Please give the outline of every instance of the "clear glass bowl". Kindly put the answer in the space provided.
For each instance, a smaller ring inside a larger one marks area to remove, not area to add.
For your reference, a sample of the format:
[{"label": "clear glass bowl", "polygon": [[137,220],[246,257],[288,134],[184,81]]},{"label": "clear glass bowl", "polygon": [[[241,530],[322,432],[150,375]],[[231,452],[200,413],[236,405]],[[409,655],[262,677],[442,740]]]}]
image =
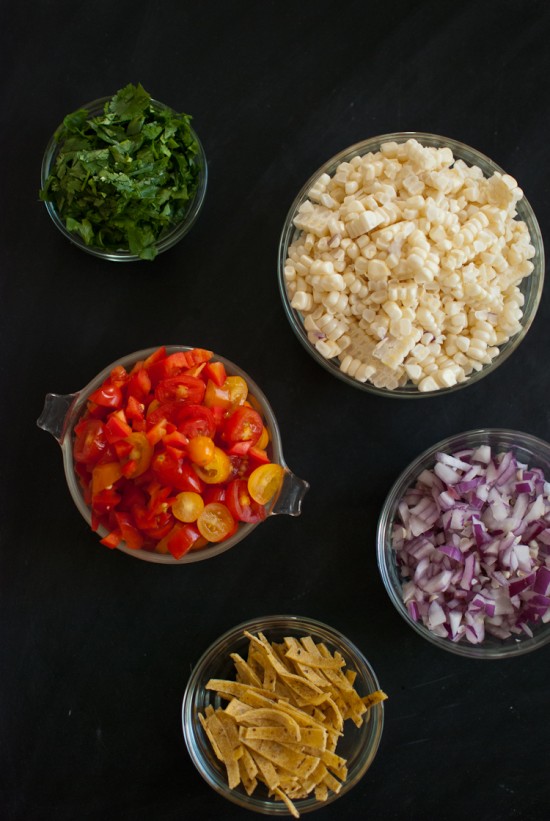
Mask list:
[{"label": "clear glass bowl", "polygon": [[368,382],[362,383],[342,372],[338,359],[325,359],[309,340],[304,324],[304,315],[291,306],[291,299],[287,292],[284,273],[289,247],[302,233],[293,223],[299,208],[308,198],[309,191],[323,173],[332,177],[341,163],[350,161],[355,157],[378,151],[383,143],[394,141],[401,144],[412,138],[425,146],[440,148],[447,147],[451,149],[455,159],[461,159],[470,166],[477,165],[487,178],[495,172],[506,173],[496,163],[478,151],[451,138],[422,132],[395,132],[371,138],[347,148],[329,160],[312,175],[299,192],[291,206],[284,223],[278,250],[278,284],[285,312],[293,330],[302,344],[312,357],[330,373],[346,383],[366,392],[399,398],[431,397],[450,393],[473,384],[492,372],[510,356],[524,338],[534,319],[542,293],[545,267],[544,250],[541,232],[532,208],[525,197],[516,206],[518,218],[527,224],[535,254],[533,259],[534,269],[530,276],[523,278],[519,287],[525,298],[521,331],[500,346],[500,353],[480,370],[472,372],[466,380],[451,387],[422,392],[411,382],[395,389],[379,388]]},{"label": "clear glass bowl", "polygon": [[[84,519],[91,527],[91,510],[85,501],[81,485],[75,472],[73,453],[73,429],[85,411],[88,398],[106,379],[115,365],[122,365],[128,370],[138,361],[145,359],[157,349],[149,348],[128,355],[110,364],[80,391],[67,395],[47,394],[43,411],[37,422],[38,426],[52,434],[61,446],[66,480],[73,500]],[[285,472],[282,486],[278,495],[270,504],[268,516],[280,514],[300,516],[302,500],[310,485],[290,471],[284,459],[280,433],[274,413],[265,395],[250,376],[229,360],[215,354],[212,360],[222,362],[228,375],[238,375],[245,379],[252,394],[257,400],[270,435],[270,440],[267,451],[271,461],[283,466]],[[218,555],[233,547],[252,532],[262,522],[252,523],[241,523],[236,533],[230,538],[187,553],[181,559],[176,559],[170,554],[161,554],[142,549],[134,550],[121,541],[116,548],[136,558],[160,564],[185,564],[204,560]],[[191,350],[189,346],[165,346],[168,353]],[[107,536],[106,528],[100,527],[96,533],[101,537]]]},{"label": "clear glass bowl", "polygon": [[[199,150],[194,160],[198,167],[199,173],[197,189],[193,198],[190,202],[184,219],[179,222],[162,234],[156,243],[157,255],[168,250],[178,243],[190,230],[196,221],[203,204],[206,192],[208,175],[207,161],[204,149],[196,132],[190,125],[190,130],[197,143]],[[59,230],[69,241],[82,250],[99,258],[115,262],[124,262],[141,261],[139,256],[126,249],[110,250],[88,245],[84,241],[79,235],[68,230],[53,201],[45,201],[44,204],[53,222]],[[59,146],[54,133],[46,148],[42,162],[41,171],[41,188],[43,188],[55,163],[59,150]],[[86,104],[80,107],[89,111],[91,117],[103,114],[105,104],[113,98],[107,96]],[[171,110],[168,106],[152,98],[151,104],[157,108]]]},{"label": "clear glass bowl", "polygon": [[[324,642],[331,651],[339,650],[348,667],[358,673],[354,687],[361,697],[380,689],[376,675],[369,663],[355,645],[335,629],[310,618],[285,615],[275,615],[250,620],[236,626],[216,640],[198,661],[190,677],[184,695],[182,709],[183,732],[188,751],[200,774],[216,792],[238,805],[265,815],[288,816],[289,812],[282,802],[268,798],[267,789],[260,784],[250,797],[241,786],[231,791],[227,784],[225,769],[215,756],[198,718],[210,703],[216,708],[220,703],[219,696],[204,688],[210,678],[234,679],[234,666],[229,654],[237,652],[243,654],[248,646],[248,640],[243,634],[244,629],[252,633],[263,632],[269,641],[280,641],[287,636],[310,636],[317,642]],[[356,785],[373,763],[381,739],[384,719],[384,706],[382,702],[370,708],[369,717],[359,729],[347,721],[344,736],[340,739],[336,752],[348,761],[348,777],[338,794],[330,792],[327,801],[320,801],[312,797],[295,801],[296,808],[302,814],[325,806],[344,795]]]},{"label": "clear glass bowl", "polygon": [[499,659],[521,655],[532,651],[550,642],[550,623],[529,624],[534,637],[522,633],[503,640],[487,634],[483,642],[475,645],[463,640],[456,642],[437,636],[420,621],[412,619],[403,601],[402,592],[403,582],[392,545],[392,529],[397,517],[398,506],[407,489],[413,485],[423,469],[432,469],[435,463],[435,454],[439,452],[452,453],[463,449],[488,444],[495,453],[512,450],[519,461],[542,469],[546,478],[550,477],[550,444],[531,435],[517,431],[502,429],[478,429],[454,435],[437,443],[418,456],[399,477],[393,486],[385,502],[379,519],[377,531],[377,557],[379,570],[387,592],[392,602],[405,621],[420,635],[438,647],[465,657],[485,659]]}]

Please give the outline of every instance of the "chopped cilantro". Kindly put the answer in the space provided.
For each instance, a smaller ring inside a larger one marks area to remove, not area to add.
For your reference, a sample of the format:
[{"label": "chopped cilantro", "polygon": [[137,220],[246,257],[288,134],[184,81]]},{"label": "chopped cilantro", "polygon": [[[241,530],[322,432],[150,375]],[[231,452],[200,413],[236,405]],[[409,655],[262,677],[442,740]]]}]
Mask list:
[{"label": "chopped cilantro", "polygon": [[183,220],[197,190],[200,168],[197,157],[199,146],[190,128],[191,117],[154,104],[142,86],[129,84],[105,104],[103,114],[91,117],[89,111],[82,109],[67,115],[55,135],[59,147],[55,163],[40,193],[41,200],[53,202],[68,231],[77,234],[87,245],[107,250],[128,250],[143,259],[152,260],[157,255],[156,243],[166,231]]}]

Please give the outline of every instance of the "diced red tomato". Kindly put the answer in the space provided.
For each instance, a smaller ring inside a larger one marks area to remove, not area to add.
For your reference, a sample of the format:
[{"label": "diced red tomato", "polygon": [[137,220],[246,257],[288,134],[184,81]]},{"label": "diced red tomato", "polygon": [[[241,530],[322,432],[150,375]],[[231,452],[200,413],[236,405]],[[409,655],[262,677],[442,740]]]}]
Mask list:
[{"label": "diced red tomato", "polygon": [[144,538],[136,527],[131,514],[124,512],[115,512],[115,516],[122,538],[129,548],[132,549],[138,550],[143,546]]},{"label": "diced red tomato", "polygon": [[174,526],[158,545],[158,552],[170,552],[176,559],[180,559],[186,552],[192,548],[193,544],[197,542],[201,535],[194,523],[181,523],[177,522]]},{"label": "diced red tomato", "polygon": [[87,464],[93,464],[97,462],[107,448],[107,441],[103,424],[99,419],[89,419],[78,424],[79,430],[75,439],[74,448],[73,452],[75,460]]},{"label": "diced red tomato", "polygon": [[113,408],[119,408],[122,403],[122,392],[121,388],[108,382],[107,382],[91,394],[88,400],[102,407]]},{"label": "diced red tomato", "polygon": [[203,487],[203,483],[195,471],[182,452],[172,448],[167,448],[153,459],[152,468],[154,473],[161,483],[179,491],[193,491],[201,494]]},{"label": "diced red tomato", "polygon": [[226,371],[223,363],[216,361],[214,362],[210,361],[204,366],[203,375],[207,380],[210,379],[216,386],[221,387],[224,385],[227,377]]},{"label": "diced red tomato", "polygon": [[105,425],[105,432],[107,440],[110,444],[114,444],[120,440],[125,439],[132,434],[132,429],[126,420],[126,416],[123,410],[121,410],[111,413]]}]

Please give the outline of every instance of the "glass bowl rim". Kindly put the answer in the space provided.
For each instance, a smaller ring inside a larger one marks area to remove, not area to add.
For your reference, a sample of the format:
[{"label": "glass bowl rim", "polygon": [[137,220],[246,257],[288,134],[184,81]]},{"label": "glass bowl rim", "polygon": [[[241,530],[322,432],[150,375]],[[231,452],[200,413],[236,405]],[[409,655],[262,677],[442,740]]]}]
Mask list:
[{"label": "glass bowl rim", "polygon": [[[361,650],[349,639],[337,629],[312,617],[283,614],[263,616],[249,619],[236,625],[223,633],[209,645],[194,665],[185,688],[181,710],[182,726],[185,743],[192,761],[201,776],[216,792],[237,805],[264,814],[283,816],[291,815],[282,802],[267,798],[261,799],[229,789],[224,773],[219,778],[209,759],[205,762],[195,738],[199,730],[195,713],[195,700],[210,662],[219,654],[219,648],[228,644],[226,653],[232,652],[229,642],[233,645],[242,639],[243,630],[265,632],[269,638],[269,630],[291,631],[311,634],[313,638],[320,637],[339,650],[352,661],[363,682],[372,685],[372,691],[380,689],[378,678],[370,663]],[[315,797],[293,801],[301,814],[325,807],[352,789],[362,778],[374,762],[380,745],[384,723],[384,703],[380,702],[370,708],[370,719],[357,729],[368,735],[364,743],[365,749],[356,771],[343,783],[339,793],[330,792],[326,801],[318,801]]]},{"label": "glass bowl rim", "polygon": [[[104,368],[82,389],[72,394],[73,400],[66,417],[66,424],[60,443],[62,451],[65,476],[71,497],[82,516],[91,528],[91,510],[85,502],[75,473],[72,449],[72,430],[84,411],[88,396],[99,386],[115,366],[120,365],[127,367],[155,352],[161,346],[154,346],[131,353],[119,358]],[[235,546],[263,522],[241,523],[237,532],[227,540],[209,545],[199,550],[187,552],[180,560],[170,555],[128,548],[123,541],[117,545],[117,549],[135,558],[152,563],[168,565],[185,565],[213,558]],[[239,375],[246,379],[251,393],[260,404],[271,435],[271,445],[273,452],[273,460],[288,470],[283,453],[280,430],[273,410],[266,396],[253,379],[242,369],[230,360],[214,352],[213,359],[223,363],[229,375]],[[174,345],[165,344],[167,353],[192,350],[192,346]],[[100,528],[94,534],[99,536],[108,534],[105,529]]]},{"label": "glass bowl rim", "polygon": [[288,248],[296,234],[293,220],[299,206],[307,197],[308,192],[320,175],[334,169],[340,163],[357,155],[366,153],[370,150],[377,150],[382,143],[392,141],[405,142],[409,139],[417,139],[420,143],[433,147],[449,147],[471,157],[470,162],[475,160],[488,168],[481,168],[485,176],[486,171],[507,173],[503,168],[482,152],[456,139],[428,132],[414,131],[403,131],[377,135],[355,143],[337,153],[319,167],[302,186],[292,203],[285,217],[278,247],[277,271],[278,285],[284,311],[293,331],[304,348],[325,370],[346,384],[370,394],[398,399],[418,399],[445,396],[474,384],[494,371],[509,358],[522,342],[534,321],[541,299],[545,276],[545,254],[542,233],[534,211],[525,195],[517,204],[517,217],[528,225],[532,244],[535,248],[534,269],[530,276],[522,280],[518,286],[523,294],[523,288],[528,288],[530,302],[525,301],[521,330],[506,342],[497,356],[479,371],[472,372],[465,381],[451,387],[425,392],[403,387],[392,390],[377,387],[368,382],[361,383],[341,371],[335,359],[325,359],[309,341],[298,311],[291,307],[284,276]]},{"label": "glass bowl rim", "polygon": [[[208,166],[205,151],[201,141],[193,126],[189,123],[189,129],[198,147],[197,158],[199,162],[199,173],[196,192],[189,204],[184,218],[166,230],[155,243],[157,255],[171,248],[187,234],[196,222],[205,200],[208,181]],[[55,202],[46,199],[43,203],[52,221],[62,235],[76,247],[91,255],[104,260],[118,262],[144,262],[138,255],[124,249],[111,250],[86,245],[83,239],[67,229],[57,210]],[[63,120],[54,131],[48,142],[42,159],[41,170],[41,189],[43,189],[57,156],[59,144],[55,136],[63,124]],[[105,104],[112,99],[114,95],[108,95],[81,105],[77,110],[86,109],[91,117],[102,111]],[[164,103],[151,97],[151,105],[178,114],[176,110]]]},{"label": "glass bowl rim", "polygon": [[501,640],[491,637],[477,646],[466,642],[454,642],[435,635],[420,621],[416,622],[411,618],[395,585],[390,574],[391,539],[390,530],[395,517],[396,507],[405,490],[412,485],[427,462],[432,462],[437,452],[444,452],[457,447],[467,447],[466,440],[474,440],[470,446],[494,442],[493,447],[509,438],[506,447],[522,449],[533,454],[541,453],[550,464],[550,443],[532,434],[507,428],[488,427],[468,430],[448,436],[425,449],[408,464],[400,473],[387,494],[377,523],[376,538],[377,564],[386,592],[395,608],[407,624],[419,635],[438,647],[459,656],[478,659],[491,660],[516,657],[534,651],[550,642],[550,623],[537,626],[541,630],[532,637],[522,634],[512,640]]}]

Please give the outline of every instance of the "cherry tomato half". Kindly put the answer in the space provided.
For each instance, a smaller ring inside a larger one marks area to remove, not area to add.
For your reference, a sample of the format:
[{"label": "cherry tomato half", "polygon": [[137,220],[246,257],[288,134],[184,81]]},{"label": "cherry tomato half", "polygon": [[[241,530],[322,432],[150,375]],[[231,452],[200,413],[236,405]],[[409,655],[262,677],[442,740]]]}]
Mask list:
[{"label": "cherry tomato half", "polygon": [[172,512],[176,519],[183,522],[188,523],[196,521],[204,508],[205,504],[201,495],[194,492],[186,491],[178,494],[172,504]]},{"label": "cherry tomato half", "polygon": [[264,506],[257,503],[250,495],[248,491],[247,481],[243,479],[233,479],[227,487],[225,502],[233,517],[239,521],[250,523],[255,523],[264,520],[267,514]]},{"label": "cherry tomato half", "polygon": [[197,520],[197,526],[200,533],[208,542],[219,542],[227,538],[236,530],[237,525],[226,505],[218,502],[214,502],[206,505]]},{"label": "cherry tomato half", "polygon": [[234,411],[225,421],[222,435],[224,440],[230,444],[234,444],[240,442],[245,442],[253,445],[257,442],[261,435],[263,430],[263,423],[261,417],[256,411],[249,407],[245,406],[239,406]]},{"label": "cherry tomato half", "polygon": [[196,436],[201,436],[214,437],[216,429],[216,423],[214,415],[210,409],[202,405],[196,404],[184,404],[176,409],[173,418],[178,430],[190,439]]},{"label": "cherry tomato half", "polygon": [[214,455],[211,461],[204,466],[196,464],[193,467],[196,473],[201,480],[208,484],[217,484],[225,482],[230,476],[232,469],[232,464],[230,459],[224,451],[218,447],[214,447]]},{"label": "cherry tomato half", "polygon": [[215,454],[215,447],[214,442],[209,436],[198,435],[191,439],[187,447],[187,453],[190,460],[195,464],[203,467],[207,465],[211,462]]},{"label": "cherry tomato half", "polygon": [[188,403],[199,404],[202,402],[205,392],[205,385],[203,380],[199,378],[182,374],[181,375],[169,378],[160,381],[155,389],[155,397],[161,403],[173,400],[180,400]]},{"label": "cherry tomato half", "polygon": [[249,475],[247,486],[251,497],[257,502],[262,505],[266,505],[275,495],[281,487],[284,476],[284,470],[282,466],[274,463],[268,463],[258,467]]},{"label": "cherry tomato half", "polygon": [[[125,458],[121,461],[123,466],[124,474],[127,478],[135,478],[142,475],[149,468],[153,454],[153,448],[149,442],[145,434],[141,432],[130,433],[125,442],[131,447]],[[124,470],[131,462],[131,469]]]}]

